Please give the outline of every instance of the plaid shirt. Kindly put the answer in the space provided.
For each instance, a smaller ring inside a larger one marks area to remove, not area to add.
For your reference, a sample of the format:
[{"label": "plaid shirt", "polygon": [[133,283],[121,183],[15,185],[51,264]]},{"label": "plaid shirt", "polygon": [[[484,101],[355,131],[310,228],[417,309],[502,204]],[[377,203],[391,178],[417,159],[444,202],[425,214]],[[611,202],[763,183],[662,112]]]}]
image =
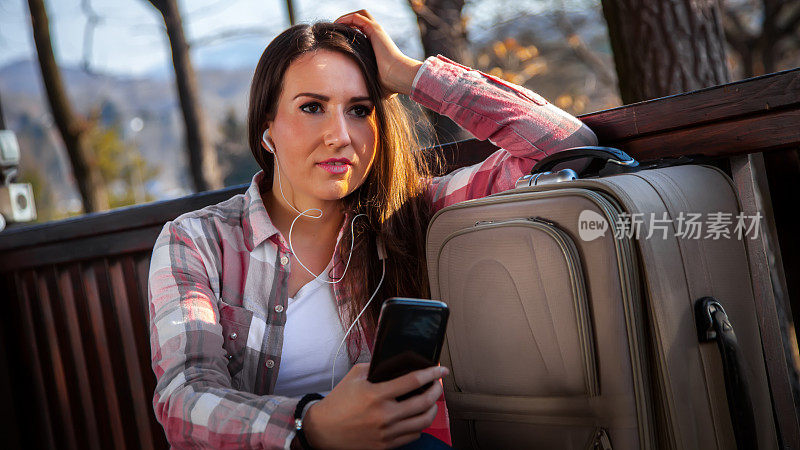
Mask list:
[{"label": "plaid shirt", "polygon": [[[149,308],[152,367],[158,380],[153,400],[154,411],[172,446],[288,448],[295,434],[293,414],[299,399],[272,395],[280,364],[288,294],[288,277],[293,269],[287,243],[271,221],[259,194],[264,172],[257,173],[245,194],[181,216],[165,225],[154,246],[149,273]],[[581,122],[530,91],[438,56],[427,59],[415,78],[411,94],[413,100],[452,119],[479,139],[488,139],[500,148],[483,162],[431,180],[427,192],[435,209],[511,188],[539,159],[560,149],[597,143],[594,134]],[[449,432],[445,408],[440,403],[439,414],[428,432],[449,442]],[[359,354],[351,358],[354,363],[370,361],[370,350],[363,345]],[[337,302],[342,300],[339,290],[334,286]]]}]

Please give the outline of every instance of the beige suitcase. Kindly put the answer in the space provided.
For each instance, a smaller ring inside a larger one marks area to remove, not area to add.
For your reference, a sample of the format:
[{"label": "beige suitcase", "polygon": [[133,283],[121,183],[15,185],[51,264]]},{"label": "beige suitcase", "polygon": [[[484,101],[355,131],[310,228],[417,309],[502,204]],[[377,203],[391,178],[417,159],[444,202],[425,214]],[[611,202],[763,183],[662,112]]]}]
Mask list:
[{"label": "beige suitcase", "polygon": [[[444,380],[454,448],[615,449],[717,449],[778,447],[744,242],[759,230],[753,228],[755,218],[738,217],[740,208],[731,180],[720,170],[712,166],[683,165],[519,188],[447,207],[435,215],[428,229],[427,257],[433,298],[446,302],[451,312],[442,362],[453,373]],[[720,218],[730,218],[729,237],[719,236]],[[715,318],[720,339],[700,342],[716,334],[703,319]],[[700,237],[687,223],[700,213]],[[553,156],[536,168],[556,164]],[[563,152],[566,159],[582,150]],[[740,237],[742,222],[750,228]],[[625,160],[612,154],[604,159]]]}]

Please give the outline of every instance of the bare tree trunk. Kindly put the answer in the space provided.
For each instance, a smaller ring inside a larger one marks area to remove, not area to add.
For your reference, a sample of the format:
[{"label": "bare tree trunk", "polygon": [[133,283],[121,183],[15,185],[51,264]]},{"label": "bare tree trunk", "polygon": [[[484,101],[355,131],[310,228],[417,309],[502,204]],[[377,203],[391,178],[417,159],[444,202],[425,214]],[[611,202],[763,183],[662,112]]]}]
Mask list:
[{"label": "bare tree trunk", "polygon": [[717,0],[603,0],[602,5],[608,28],[616,65],[621,98],[626,104],[725,83],[729,80],[725,57],[724,44],[719,9]]},{"label": "bare tree trunk", "polygon": [[295,24],[295,13],[292,0],[286,0],[286,4],[287,12],[288,17],[290,26],[294,26]]},{"label": "bare tree trunk", "polygon": [[0,130],[2,130],[6,129],[6,125],[2,105],[2,98],[0,95]]},{"label": "bare tree trunk", "polygon": [[416,15],[421,37],[422,45],[427,56],[440,54],[466,65],[472,65],[472,59],[468,47],[467,32],[462,15],[462,11],[465,4],[465,0],[409,0]]},{"label": "bare tree trunk", "polygon": [[221,188],[223,186],[221,174],[218,165],[216,151],[209,141],[199,96],[199,90],[196,74],[191,63],[188,44],[185,37],[180,14],[176,0],[148,0],[152,5],[160,12],[165,22],[167,34],[169,39],[178,93],[185,124],[186,134],[186,141],[189,159],[190,174],[196,191],[202,191]]},{"label": "bare tree trunk", "polygon": [[[468,66],[473,64],[472,58],[468,48],[468,42],[465,23],[462,16],[462,10],[465,4],[465,0],[409,0],[409,3],[416,15],[425,57],[440,54],[448,58]],[[471,137],[448,117],[431,113],[429,116],[436,132],[438,141],[442,143],[451,142]]]},{"label": "bare tree trunk", "polygon": [[49,29],[49,22],[43,0],[28,0],[32,23],[33,34],[44,85],[54,120],[64,141],[83,203],[84,211],[91,212],[108,209],[109,204],[107,190],[96,164],[95,157],[88,144],[85,120],[74,113],[61,78],[61,74],[54,57]]}]

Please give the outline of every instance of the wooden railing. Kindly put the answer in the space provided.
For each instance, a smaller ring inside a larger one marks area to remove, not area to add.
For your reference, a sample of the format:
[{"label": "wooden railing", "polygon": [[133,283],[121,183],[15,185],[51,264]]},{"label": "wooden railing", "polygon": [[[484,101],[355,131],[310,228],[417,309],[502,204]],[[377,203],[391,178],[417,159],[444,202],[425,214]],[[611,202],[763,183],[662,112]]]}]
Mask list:
[{"label": "wooden railing", "polygon": [[[151,408],[155,379],[151,368],[148,330],[147,277],[152,246],[163,224],[184,212],[195,210],[245,191],[246,185],[61,221],[7,230],[0,234],[0,298],[5,306],[0,324],[0,413],[5,417],[0,428],[5,448],[165,448],[169,446]],[[770,203],[759,152],[791,161],[800,144],[800,68],[740,82],[585,115],[580,118],[596,131],[603,145],[618,146],[640,160],[695,154],[725,157],[721,163],[735,179],[744,210],[765,209],[775,242],[749,244],[748,251],[755,274],[761,327],[775,411],[784,445],[800,449],[800,433],[790,387],[791,377],[778,324],[780,312],[789,308],[774,296],[773,284],[787,291],[782,254],[800,254],[792,239],[779,239],[796,231],[771,219],[784,216],[795,204]],[[451,168],[482,160],[496,148],[486,142],[466,141],[443,147]],[[792,289],[789,296],[795,299],[794,311],[800,310],[800,293]],[[796,265],[787,264],[786,273],[800,273]],[[770,254],[778,262],[769,264]]]}]

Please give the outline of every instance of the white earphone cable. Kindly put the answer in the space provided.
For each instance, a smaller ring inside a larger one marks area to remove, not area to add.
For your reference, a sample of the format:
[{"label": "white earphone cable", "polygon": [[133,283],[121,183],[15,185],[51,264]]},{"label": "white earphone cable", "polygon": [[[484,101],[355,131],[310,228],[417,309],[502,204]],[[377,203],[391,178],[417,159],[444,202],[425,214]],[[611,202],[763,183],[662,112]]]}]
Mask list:
[{"label": "white earphone cable", "polygon": [[[282,189],[281,174],[281,169],[279,159],[275,150],[266,138],[267,131],[266,129],[262,137],[267,146],[271,149],[278,166],[278,178],[279,190],[284,201],[298,214],[294,219],[291,224],[288,236],[289,246],[291,251],[299,265],[315,278],[319,278],[321,274],[315,274],[305,265],[302,262],[293,248],[292,241],[292,234],[293,228],[297,220],[301,217],[307,217],[317,219],[322,218],[323,212],[320,208],[309,208],[301,212],[291,203],[286,198]],[[354,216],[351,222],[351,246],[347,262],[344,271],[337,281],[319,280],[326,283],[335,284],[341,281],[344,277],[348,269],[354,246],[354,223],[357,218],[361,216],[367,217],[366,214],[361,213]],[[318,211],[319,215],[314,215],[306,214],[311,211]]]},{"label": "white earphone cable", "polygon": [[382,274],[379,282],[375,290],[367,302],[348,329],[341,341],[337,349],[337,351],[333,360],[333,364],[331,378],[331,390],[333,390],[335,383],[335,370],[336,362],[339,353],[344,343],[351,331],[372,301],[375,296],[378,292],[381,286],[384,279],[386,266],[385,259],[382,259]]}]

